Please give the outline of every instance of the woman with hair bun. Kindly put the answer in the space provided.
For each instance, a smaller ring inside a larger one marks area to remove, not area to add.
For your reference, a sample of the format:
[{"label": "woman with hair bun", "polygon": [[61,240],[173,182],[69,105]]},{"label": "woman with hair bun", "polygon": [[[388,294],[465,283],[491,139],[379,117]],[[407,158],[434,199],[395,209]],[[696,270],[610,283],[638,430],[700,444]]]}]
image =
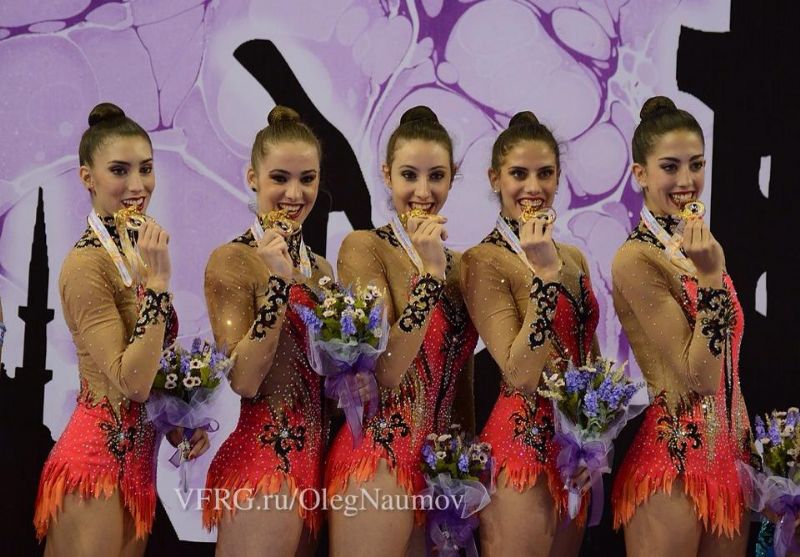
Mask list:
[{"label": "woman with hair bun", "polygon": [[743,330],[743,313],[730,277],[725,270],[724,252],[703,219],[704,207],[699,200],[704,188],[705,161],[703,132],[694,117],[665,97],[653,97],[645,103],[632,142],[633,174],[642,189],[644,200],[640,221],[615,256],[612,267],[614,306],[654,399],[616,477],[612,498],[615,527],[624,526],[627,552],[629,556],[744,556],[749,524],[735,461],[748,459],[749,421],[739,385],[739,351]]},{"label": "woman with hair bun", "polygon": [[[144,410],[164,347],[173,342],[178,330],[169,287],[171,272],[167,232],[150,217],[140,218],[135,231],[124,215],[130,212],[143,214],[156,187],[152,146],[148,133],[113,103],[101,103],[93,108],[79,147],[80,177],[92,200],[87,230],[66,257],[61,270],[59,286],[64,316],[76,347],[81,387],[75,411],[44,465],[38,491],[34,521],[39,539],[47,536],[46,555],[79,555],[84,556],[143,555],[153,521],[156,504],[155,466],[157,435]],[[191,459],[208,450],[207,432],[197,429],[191,440]],[[183,432],[177,429],[168,435],[173,444],[180,442]]]},{"label": "woman with hair bun", "polygon": [[[580,367],[598,355],[595,332],[598,322],[598,305],[591,287],[587,262],[578,248],[552,240],[555,213],[552,207],[561,172],[559,147],[551,131],[530,111],[517,113],[494,143],[488,178],[502,205],[495,229],[478,245],[465,252],[462,261],[462,284],[468,310],[483,341],[498,365],[502,375],[501,392],[480,438],[492,446],[498,489],[480,516],[482,555],[510,555],[559,556],[578,555],[586,517],[585,508],[576,520],[565,526],[567,492],[555,464],[560,447],[555,444],[552,404],[536,393],[543,375],[564,372],[568,362]],[[584,488],[589,475],[584,470],[570,480],[578,488]]]},{"label": "woman with hair bun", "polygon": [[[404,555],[414,531],[415,515],[410,498],[426,486],[421,469],[421,448],[428,433],[448,431],[455,405],[458,420],[468,428],[472,422],[471,375],[466,371],[477,337],[467,314],[458,284],[460,256],[444,247],[446,219],[438,214],[449,195],[455,170],[451,138],[430,107],[420,106],[406,110],[388,142],[386,160],[382,168],[384,181],[390,192],[394,211],[389,224],[374,230],[354,231],[343,240],[338,259],[339,280],[344,284],[374,285],[384,292],[390,326],[388,346],[375,365],[381,400],[376,415],[365,422],[363,442],[354,449],[352,432],[346,425],[340,431],[329,452],[326,471],[327,494],[332,503],[335,497],[359,501],[355,517],[345,508],[331,506],[331,555],[395,556]],[[407,502],[407,506],[388,510],[377,509],[365,498],[377,496]],[[417,513],[418,525],[423,513]]]},{"label": "woman with hair bun", "polygon": [[247,232],[212,251],[205,273],[205,293],[211,325],[217,344],[225,347],[236,360],[229,376],[232,389],[241,396],[240,421],[215,456],[208,472],[207,485],[212,497],[204,502],[203,520],[206,528],[218,527],[217,555],[244,557],[251,555],[294,556],[300,544],[318,531],[322,517],[313,492],[320,489],[323,442],[322,382],[309,363],[306,345],[306,326],[293,307],[314,304],[311,289],[322,277],[333,277],[331,265],[305,247],[301,226],[313,207],[319,191],[321,147],[317,138],[294,110],[278,105],[268,115],[268,125],[256,134],[246,179],[257,198],[257,216]]}]

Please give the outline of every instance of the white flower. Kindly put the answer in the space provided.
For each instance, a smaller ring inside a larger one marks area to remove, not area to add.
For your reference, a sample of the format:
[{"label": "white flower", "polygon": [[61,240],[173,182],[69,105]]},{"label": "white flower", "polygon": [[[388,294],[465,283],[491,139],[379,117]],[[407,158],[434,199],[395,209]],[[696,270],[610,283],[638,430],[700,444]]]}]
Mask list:
[{"label": "white flower", "polygon": [[380,292],[376,286],[372,285],[368,285],[367,288],[367,292],[372,295],[375,296],[379,296]]},{"label": "white flower", "polygon": [[352,306],[355,302],[355,301],[352,297],[348,295],[349,296],[345,296],[344,299],[345,304],[350,305]]},{"label": "white flower", "polygon": [[323,303],[323,307],[328,308],[329,308],[336,305],[337,300],[333,297],[328,297],[324,299]]},{"label": "white flower", "polygon": [[442,460],[446,459],[447,455],[445,451],[437,451],[436,454],[437,459]]},{"label": "white flower", "polygon": [[372,331],[373,335],[376,338],[381,338],[383,333],[382,329],[381,328],[377,328]]},{"label": "white flower", "polygon": [[323,313],[323,317],[328,318],[332,317],[334,316],[336,312],[332,310],[325,310]]},{"label": "white flower", "polygon": [[359,308],[360,309],[356,309],[354,313],[356,318],[361,319],[367,318],[363,310]]},{"label": "white flower", "polygon": [[432,433],[427,436],[427,439],[431,441],[435,441],[437,439],[437,435],[434,433]]},{"label": "white flower", "polygon": [[325,276],[319,279],[319,286],[323,287],[330,283],[332,279],[328,276]]},{"label": "white flower", "polygon": [[369,293],[364,294],[363,299],[368,302],[373,300],[373,295],[368,292]]},{"label": "white flower", "polygon": [[451,439],[451,435],[449,434],[443,434],[438,437],[438,441],[441,442],[445,442]]},{"label": "white flower", "polygon": [[203,367],[203,365],[202,361],[196,359],[192,359],[190,363],[190,369],[194,370],[199,369]]},{"label": "white flower", "polygon": [[183,380],[183,384],[185,388],[190,389],[191,389],[195,386],[194,381],[194,377],[190,376],[186,376]]},{"label": "white flower", "polygon": [[178,375],[175,373],[169,373],[168,375],[167,373],[166,379],[167,381],[176,382],[178,378]]},{"label": "white flower", "polygon": [[167,380],[165,383],[165,387],[167,390],[171,390],[175,388],[177,386],[177,382],[174,380]]}]

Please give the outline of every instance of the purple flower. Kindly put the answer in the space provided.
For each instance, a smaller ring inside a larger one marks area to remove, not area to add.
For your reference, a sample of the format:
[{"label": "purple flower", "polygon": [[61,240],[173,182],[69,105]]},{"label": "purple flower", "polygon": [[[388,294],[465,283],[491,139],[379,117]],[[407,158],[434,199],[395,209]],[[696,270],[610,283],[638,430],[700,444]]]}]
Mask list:
[{"label": "purple flower", "polygon": [[458,460],[457,466],[459,471],[465,474],[469,473],[469,459],[466,453],[462,453]]},{"label": "purple flower", "polygon": [[578,392],[586,388],[588,382],[588,378],[586,374],[576,369],[572,368],[565,373],[565,378],[566,392],[570,394]]},{"label": "purple flower", "polygon": [[161,370],[168,371],[169,367],[169,366],[168,362],[166,358],[162,357],[159,364]]},{"label": "purple flower", "polygon": [[792,408],[787,411],[786,421],[786,425],[793,428],[798,426],[797,425],[800,421],[800,412],[797,408]]},{"label": "purple flower", "polygon": [[770,423],[768,431],[768,436],[773,445],[780,445],[782,441],[780,433],[779,422],[777,418],[773,418]]},{"label": "purple flower", "polygon": [[191,348],[191,353],[195,354],[200,352],[201,344],[202,340],[198,337],[193,340]]},{"label": "purple flower", "polygon": [[298,304],[298,305],[293,306],[293,308],[306,326],[310,333],[317,334],[321,329],[323,324],[314,311],[306,306]]},{"label": "purple flower", "polygon": [[599,412],[599,401],[598,392],[590,387],[586,392],[584,396],[584,414],[588,417],[592,418],[597,416]]},{"label": "purple flower", "polygon": [[427,465],[432,469],[436,468],[437,461],[436,457],[432,448],[429,444],[425,444],[422,449],[423,457]]},{"label": "purple flower", "polygon": [[763,419],[757,415],[755,419],[755,425],[756,435],[757,439],[765,439],[767,436]]},{"label": "purple flower", "polygon": [[352,313],[348,312],[344,312],[341,317],[340,322],[341,328],[343,335],[348,336],[355,335],[357,330],[354,322]]},{"label": "purple flower", "polygon": [[368,321],[368,329],[371,331],[378,327],[381,323],[383,315],[383,309],[382,304],[375,304],[370,311]]},{"label": "purple flower", "polygon": [[183,375],[189,372],[190,366],[191,357],[187,354],[182,354],[180,360],[180,370]]},{"label": "purple flower", "polygon": [[607,403],[611,409],[616,409],[621,398],[622,392],[621,385],[615,384],[610,376],[606,376],[603,380],[597,392],[600,400]]}]

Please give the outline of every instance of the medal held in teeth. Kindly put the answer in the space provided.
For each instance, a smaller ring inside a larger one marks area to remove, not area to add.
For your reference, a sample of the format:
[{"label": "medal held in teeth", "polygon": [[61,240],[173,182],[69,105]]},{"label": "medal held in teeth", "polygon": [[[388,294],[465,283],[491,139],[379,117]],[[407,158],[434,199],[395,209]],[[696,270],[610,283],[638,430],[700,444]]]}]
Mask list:
[{"label": "medal held in teeth", "polygon": [[705,214],[706,210],[704,204],[698,200],[694,200],[696,201],[691,201],[685,204],[682,209],[680,215],[682,219],[687,220],[694,218],[702,218]]},{"label": "medal held in teeth", "polygon": [[422,219],[426,219],[431,217],[430,213],[422,209],[413,209],[399,216],[401,222],[405,227],[409,219],[414,218]]},{"label": "medal held in teeth", "polygon": [[531,203],[524,203],[522,213],[519,220],[524,224],[535,219],[544,221],[548,225],[552,225],[555,221],[557,217],[556,211],[550,207],[546,207],[541,209],[537,208]]},{"label": "medal held in teeth", "polygon": [[281,209],[279,210],[274,210],[267,213],[262,217],[262,225],[264,229],[277,228],[289,234],[293,234],[297,229],[297,223],[288,216],[288,211]]}]

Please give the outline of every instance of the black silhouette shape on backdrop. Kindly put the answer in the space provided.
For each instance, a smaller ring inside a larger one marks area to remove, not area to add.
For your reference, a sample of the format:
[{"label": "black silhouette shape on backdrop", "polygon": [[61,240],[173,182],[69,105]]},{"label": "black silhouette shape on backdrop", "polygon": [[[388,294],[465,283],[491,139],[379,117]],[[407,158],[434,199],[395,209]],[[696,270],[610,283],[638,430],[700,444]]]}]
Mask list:
[{"label": "black silhouette shape on backdrop", "polygon": [[324,117],[312,102],[283,56],[272,41],[259,39],[245,42],[235,50],[234,57],[265,89],[276,103],[295,109],[321,140],[322,148],[320,197],[304,223],[304,238],[313,251],[324,256],[326,252],[328,214],[333,211],[344,211],[353,229],[372,229],[370,194],[354,151],[343,134]]}]

